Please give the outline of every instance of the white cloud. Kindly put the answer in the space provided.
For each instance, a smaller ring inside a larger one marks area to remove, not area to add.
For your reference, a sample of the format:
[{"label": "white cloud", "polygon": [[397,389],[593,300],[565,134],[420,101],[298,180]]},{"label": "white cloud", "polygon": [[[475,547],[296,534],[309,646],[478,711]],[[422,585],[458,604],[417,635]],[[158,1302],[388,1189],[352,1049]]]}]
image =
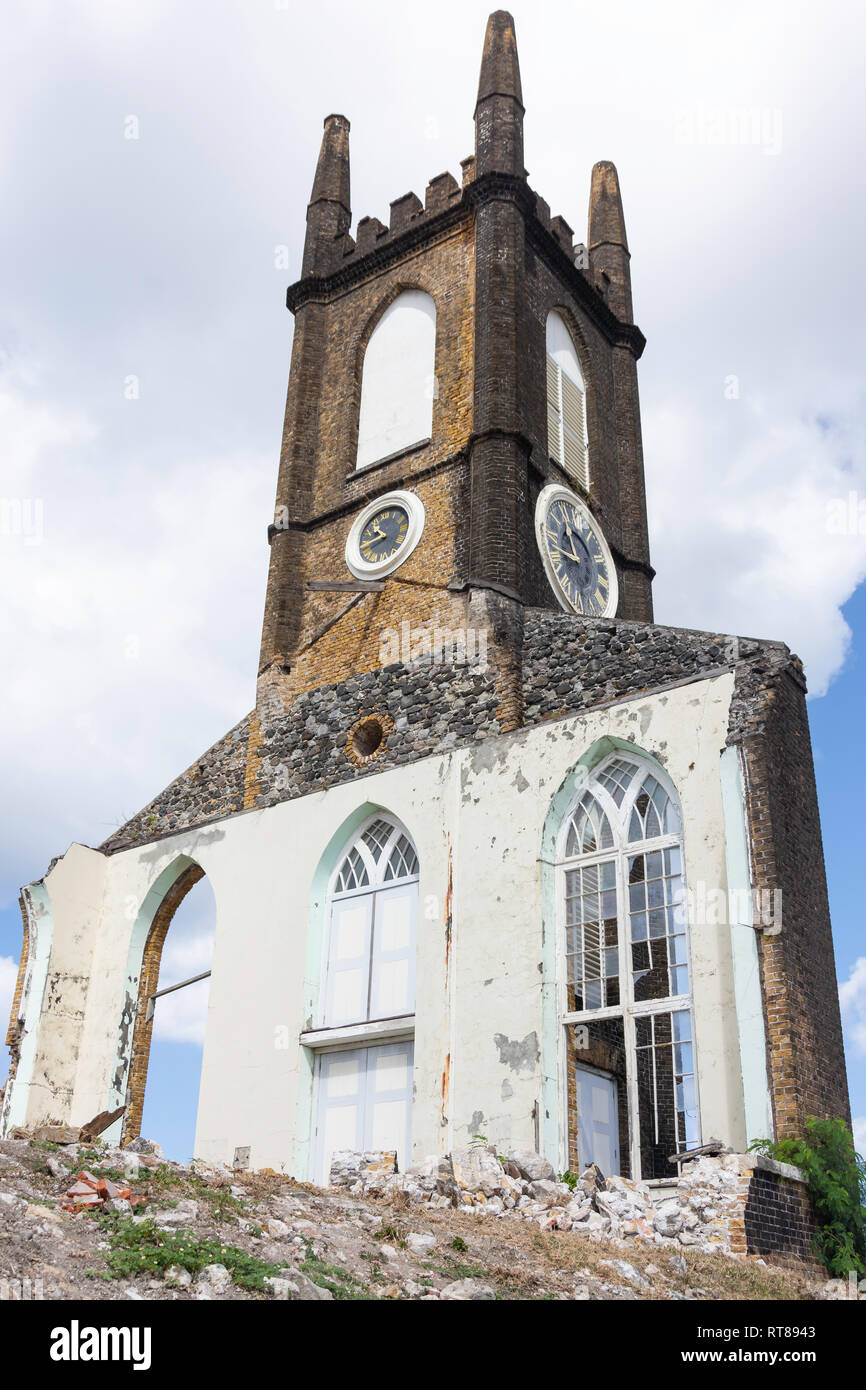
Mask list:
[{"label": "white cloud", "polygon": [[866,1156],[866,1117],[855,1117],[852,1122],[852,1126],[855,1150],[861,1155]]},{"label": "white cloud", "polygon": [[866,957],[859,957],[853,965],[848,979],[840,985],[839,994],[843,1023],[857,1053],[866,1056]]},{"label": "white cloud", "polygon": [[657,618],[666,623],[786,641],[804,660],[811,693],[820,696],[843,664],[852,636],[840,610],[866,575],[866,526],[839,534],[833,527],[832,502],[847,502],[851,491],[866,503],[866,456],[854,435],[854,419],[864,406],[853,389],[847,400],[833,402],[840,412],[829,425],[815,396],[809,415],[796,412],[797,374],[793,371],[789,397],[724,401],[724,397],[700,415],[683,395],[650,409],[645,416],[653,552],[659,569],[656,591]]}]

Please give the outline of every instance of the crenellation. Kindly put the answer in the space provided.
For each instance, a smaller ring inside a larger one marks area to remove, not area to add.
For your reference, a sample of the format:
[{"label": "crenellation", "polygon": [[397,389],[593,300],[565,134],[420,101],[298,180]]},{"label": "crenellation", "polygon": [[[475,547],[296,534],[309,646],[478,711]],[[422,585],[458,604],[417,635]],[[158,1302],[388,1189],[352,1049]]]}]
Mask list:
[{"label": "crenellation", "polygon": [[573,229],[561,215],[550,218],[549,229],[563,250],[571,257],[573,256]]},{"label": "crenellation", "polygon": [[389,231],[392,235],[401,231],[419,215],[424,212],[424,207],[420,200],[414,192],[408,192],[390,203]]},{"label": "crenellation", "polygon": [[429,215],[439,212],[461,196],[461,189],[453,175],[446,171],[431,179],[428,183],[425,193],[425,201],[424,212]]}]

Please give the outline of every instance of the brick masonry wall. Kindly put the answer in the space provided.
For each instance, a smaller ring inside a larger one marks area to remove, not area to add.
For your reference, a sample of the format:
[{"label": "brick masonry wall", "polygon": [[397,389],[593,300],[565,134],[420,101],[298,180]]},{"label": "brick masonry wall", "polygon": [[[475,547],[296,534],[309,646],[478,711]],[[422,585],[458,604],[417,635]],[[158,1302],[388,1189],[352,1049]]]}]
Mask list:
[{"label": "brick masonry wall", "polygon": [[812,1243],[816,1228],[805,1183],[778,1173],[757,1168],[752,1171],[743,1208],[743,1231],[747,1253],[769,1257],[776,1263],[791,1263],[813,1260]]},{"label": "brick masonry wall", "polygon": [[776,1137],[801,1134],[807,1116],[838,1116],[850,1124],[850,1111],[843,1058],[842,1029],[817,796],[803,682],[795,668],[780,673],[763,692],[744,731],[743,747],[754,885],[759,891],[781,893],[781,930],[761,933],[760,953]]},{"label": "brick masonry wall", "polygon": [[805,1180],[799,1170],[759,1154],[726,1153],[716,1157],[704,1156],[683,1165],[677,1185],[677,1199],[682,1209],[697,1217],[709,1242],[738,1255],[759,1255],[781,1264],[813,1262],[812,1243],[816,1230]]}]

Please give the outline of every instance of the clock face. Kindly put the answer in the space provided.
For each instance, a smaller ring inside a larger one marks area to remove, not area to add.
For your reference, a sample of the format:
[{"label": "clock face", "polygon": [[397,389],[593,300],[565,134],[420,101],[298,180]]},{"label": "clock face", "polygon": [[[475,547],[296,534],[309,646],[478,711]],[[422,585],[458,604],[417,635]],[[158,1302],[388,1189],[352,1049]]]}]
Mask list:
[{"label": "clock face", "polygon": [[419,543],[425,525],[425,510],[420,498],[413,492],[400,490],[389,493],[367,504],[354,520],[347,537],[345,555],[347,567],[356,578],[377,580],[390,574],[405,562]]},{"label": "clock face", "polygon": [[548,577],[562,607],[579,614],[595,617],[615,614],[618,598],[616,573],[610,553],[600,529],[585,506],[565,488],[552,485],[543,490],[537,505],[536,518],[538,541]]},{"label": "clock face", "polygon": [[409,528],[409,514],[404,506],[393,504],[379,509],[367,520],[360,532],[359,541],[360,554],[367,563],[372,564],[390,560],[402,546],[407,539]]}]

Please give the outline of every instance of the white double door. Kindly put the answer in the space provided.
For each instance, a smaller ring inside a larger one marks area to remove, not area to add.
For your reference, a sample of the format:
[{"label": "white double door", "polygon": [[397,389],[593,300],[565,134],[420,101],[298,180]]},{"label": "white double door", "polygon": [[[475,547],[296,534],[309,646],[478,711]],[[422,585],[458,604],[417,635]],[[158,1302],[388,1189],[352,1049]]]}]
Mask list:
[{"label": "white double door", "polygon": [[409,1161],[411,1138],[411,1117],[414,1049],[411,1040],[397,1043],[322,1053],[318,1056],[316,1086],[315,1181],[324,1186],[328,1181],[332,1154],[340,1149],[358,1152],[396,1149],[399,1170],[404,1171]]},{"label": "white double door", "polygon": [[578,1159],[581,1173],[594,1162],[606,1177],[620,1174],[619,1125],[617,1079],[609,1074],[577,1066],[577,1082]]}]

